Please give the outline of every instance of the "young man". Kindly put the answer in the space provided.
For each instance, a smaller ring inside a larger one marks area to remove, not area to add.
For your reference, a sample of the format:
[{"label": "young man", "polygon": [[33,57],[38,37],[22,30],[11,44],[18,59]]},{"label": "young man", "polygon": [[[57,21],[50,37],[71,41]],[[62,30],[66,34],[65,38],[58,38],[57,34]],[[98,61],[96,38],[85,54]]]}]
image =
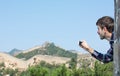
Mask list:
[{"label": "young man", "polygon": [[87,51],[94,57],[100,61],[104,62],[102,63],[107,63],[111,61],[113,61],[113,45],[114,41],[113,37],[114,39],[113,35],[114,36],[113,32],[114,28],[114,19],[108,16],[104,16],[104,17],[99,18],[96,23],[98,30],[97,32],[100,37],[100,39],[103,39],[101,40],[105,39],[109,41],[110,45],[110,47],[106,54],[103,54],[95,50],[89,46],[85,40],[84,41],[80,41],[79,44],[79,46]]}]

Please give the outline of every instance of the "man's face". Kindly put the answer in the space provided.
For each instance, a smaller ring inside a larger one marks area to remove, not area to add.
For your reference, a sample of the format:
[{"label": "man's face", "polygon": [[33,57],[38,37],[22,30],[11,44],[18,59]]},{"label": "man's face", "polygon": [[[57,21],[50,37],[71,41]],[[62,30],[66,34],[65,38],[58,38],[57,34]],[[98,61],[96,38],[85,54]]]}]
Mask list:
[{"label": "man's face", "polygon": [[104,29],[101,29],[100,26],[97,26],[98,30],[97,32],[100,37],[100,39],[103,39],[101,40],[105,39],[105,33]]}]

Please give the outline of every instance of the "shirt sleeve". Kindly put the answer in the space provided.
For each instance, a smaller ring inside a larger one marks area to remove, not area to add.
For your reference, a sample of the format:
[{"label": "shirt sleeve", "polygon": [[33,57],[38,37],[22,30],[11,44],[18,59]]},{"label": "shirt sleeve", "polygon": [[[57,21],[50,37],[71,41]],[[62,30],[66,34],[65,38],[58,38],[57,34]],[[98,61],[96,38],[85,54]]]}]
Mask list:
[{"label": "shirt sleeve", "polygon": [[91,55],[94,57],[98,60],[104,63],[107,63],[113,61],[113,49],[111,48],[106,52],[108,53],[104,54],[100,53],[95,50],[94,51]]}]

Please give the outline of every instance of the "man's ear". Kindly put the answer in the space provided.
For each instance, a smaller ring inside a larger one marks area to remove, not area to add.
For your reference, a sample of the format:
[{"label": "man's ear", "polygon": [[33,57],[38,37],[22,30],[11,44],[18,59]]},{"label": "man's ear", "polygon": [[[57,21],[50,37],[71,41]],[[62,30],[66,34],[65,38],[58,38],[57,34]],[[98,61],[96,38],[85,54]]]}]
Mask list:
[{"label": "man's ear", "polygon": [[103,27],[104,32],[105,31],[108,31],[106,27]]}]

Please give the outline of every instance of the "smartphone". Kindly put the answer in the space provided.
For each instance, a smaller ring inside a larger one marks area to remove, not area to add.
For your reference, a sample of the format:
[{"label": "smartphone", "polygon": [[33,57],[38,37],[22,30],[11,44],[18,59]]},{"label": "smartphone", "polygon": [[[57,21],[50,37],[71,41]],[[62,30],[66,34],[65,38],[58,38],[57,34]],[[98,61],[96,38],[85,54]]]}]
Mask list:
[{"label": "smartphone", "polygon": [[81,45],[82,41],[79,41],[79,45]]}]

